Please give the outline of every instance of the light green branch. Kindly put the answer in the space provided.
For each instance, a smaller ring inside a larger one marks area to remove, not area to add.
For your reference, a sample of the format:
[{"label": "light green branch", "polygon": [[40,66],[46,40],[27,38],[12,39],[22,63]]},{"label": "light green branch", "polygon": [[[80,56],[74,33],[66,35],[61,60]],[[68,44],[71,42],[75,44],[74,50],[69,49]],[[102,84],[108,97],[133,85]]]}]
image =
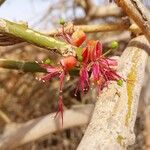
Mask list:
[{"label": "light green branch", "polygon": [[63,55],[75,55],[75,47],[69,44],[67,44],[64,42],[60,41],[48,36],[44,35],[43,34],[33,30],[29,28],[28,27],[26,24],[20,24],[12,22],[9,21],[4,19],[0,19],[0,33],[7,35],[12,37],[12,41],[13,41],[13,37],[17,38],[21,40],[38,46],[38,47],[42,47],[47,49],[52,50],[55,52],[59,53]]}]

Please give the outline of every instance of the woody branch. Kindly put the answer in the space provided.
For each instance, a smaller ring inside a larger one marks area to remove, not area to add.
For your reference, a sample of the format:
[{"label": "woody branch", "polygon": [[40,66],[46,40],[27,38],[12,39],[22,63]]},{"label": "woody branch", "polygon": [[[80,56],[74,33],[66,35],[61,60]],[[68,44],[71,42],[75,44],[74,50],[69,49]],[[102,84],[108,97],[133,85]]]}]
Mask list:
[{"label": "woody branch", "polygon": [[22,42],[26,42],[30,43],[39,47],[42,47],[48,50],[49,50],[53,51],[62,55],[76,55],[75,51],[75,47],[71,45],[64,42],[60,41],[48,36],[44,35],[43,34],[33,30],[29,28],[28,27],[27,25],[23,24],[19,24],[12,22],[9,21],[4,19],[0,19],[0,45],[7,45],[14,44]]},{"label": "woody branch", "polygon": [[42,137],[55,132],[69,128],[77,126],[81,126],[87,124],[89,120],[91,113],[93,109],[93,105],[83,105],[79,106],[75,106],[68,110],[65,110],[64,113],[64,123],[63,127],[60,126],[61,122],[61,120],[60,118],[54,119],[55,113],[52,113],[45,116],[34,119],[31,120],[24,123],[13,123],[7,124],[4,131],[0,136],[0,149],[1,149],[5,150],[14,148],[33,141],[37,140]]},{"label": "woody branch", "polygon": [[[118,86],[115,82],[109,84],[108,88],[104,89],[99,97],[94,110],[92,118],[87,128],[83,138],[79,145],[78,150],[84,150],[82,149],[90,150],[92,149],[97,150],[99,149],[124,150],[130,145],[134,143],[135,138],[134,131],[133,132],[136,117],[140,91],[143,83],[144,73],[147,57],[148,56],[144,50],[148,47],[150,50],[150,45],[143,35],[132,40],[121,56],[119,66],[120,66],[118,71],[126,78],[127,82],[124,83],[122,87]],[[127,83],[131,81],[133,83]]]},{"label": "woody branch", "polygon": [[116,4],[123,9],[124,12],[132,19],[133,19],[133,20],[139,27],[150,43],[150,13],[148,9],[144,6],[142,2],[139,1],[141,0],[115,0]]}]

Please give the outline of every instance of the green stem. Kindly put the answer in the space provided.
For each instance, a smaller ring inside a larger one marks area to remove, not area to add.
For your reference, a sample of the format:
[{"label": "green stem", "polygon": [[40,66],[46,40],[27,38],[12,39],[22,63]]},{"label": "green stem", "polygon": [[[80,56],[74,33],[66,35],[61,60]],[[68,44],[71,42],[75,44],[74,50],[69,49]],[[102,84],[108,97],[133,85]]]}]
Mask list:
[{"label": "green stem", "polygon": [[60,41],[48,36],[44,35],[43,34],[28,28],[29,27],[25,24],[20,24],[12,22],[9,21],[4,19],[0,19],[0,32],[4,34],[7,34],[8,36],[12,36],[12,41],[13,39],[13,37],[20,39],[27,42],[47,49],[52,50],[55,52],[62,54],[62,55],[66,54],[71,55],[75,55],[75,47],[71,45],[64,42]]},{"label": "green stem", "polygon": [[[46,73],[47,72],[46,69],[42,68],[39,64],[35,62],[25,61],[20,61],[10,60],[4,59],[0,59],[0,66],[1,68],[12,69],[19,70],[25,72],[33,72],[31,73],[36,72],[42,72]],[[76,69],[72,69],[69,73],[69,74],[75,76],[73,75],[78,75],[79,73],[79,69],[75,68]]]},{"label": "green stem", "polygon": [[12,60],[0,59],[0,67],[8,69],[13,69],[20,70],[26,72],[46,72],[46,70],[44,68],[40,67],[40,65],[38,63],[34,62],[17,61]]}]

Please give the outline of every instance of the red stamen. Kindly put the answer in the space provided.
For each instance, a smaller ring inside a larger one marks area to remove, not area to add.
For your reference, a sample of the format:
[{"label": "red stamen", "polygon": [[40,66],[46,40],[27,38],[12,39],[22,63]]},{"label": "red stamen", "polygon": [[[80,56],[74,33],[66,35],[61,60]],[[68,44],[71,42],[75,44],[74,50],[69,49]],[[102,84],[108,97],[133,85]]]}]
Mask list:
[{"label": "red stamen", "polygon": [[62,96],[59,96],[58,105],[58,109],[55,115],[55,119],[59,114],[60,112],[62,124],[63,127],[63,103]]}]

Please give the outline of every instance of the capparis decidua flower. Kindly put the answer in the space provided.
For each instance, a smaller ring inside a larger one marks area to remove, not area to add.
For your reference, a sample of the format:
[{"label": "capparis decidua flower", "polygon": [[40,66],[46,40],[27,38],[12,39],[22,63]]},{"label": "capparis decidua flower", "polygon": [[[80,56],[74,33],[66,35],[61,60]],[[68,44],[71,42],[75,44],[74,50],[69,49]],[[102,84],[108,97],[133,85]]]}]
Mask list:
[{"label": "capparis decidua flower", "polygon": [[59,113],[60,113],[62,120],[62,125],[63,123],[63,101],[62,94],[64,83],[65,78],[68,73],[68,71],[75,67],[77,62],[76,58],[72,56],[67,56],[69,57],[65,57],[60,60],[60,64],[59,65],[55,67],[48,64],[40,64],[41,67],[46,69],[47,70],[47,74],[39,79],[43,81],[48,81],[53,78],[55,77],[59,78],[60,82],[59,95],[58,105],[58,109],[56,114],[55,116],[56,118]]},{"label": "capparis decidua flower", "polygon": [[[110,81],[117,81],[117,84],[121,86],[124,79],[117,73],[115,69],[117,65],[117,60],[106,57],[106,55],[110,50],[104,54],[102,53],[103,49],[103,46],[101,42],[97,40],[88,40],[85,42],[86,36],[84,32],[80,30],[79,29],[75,31],[70,33],[65,31],[65,24],[64,20],[61,20],[60,23],[62,26],[62,30],[58,36],[60,36],[68,43],[74,46],[74,47],[78,47],[76,52],[77,52],[78,63],[79,73],[79,79],[77,83],[77,87],[75,92],[75,96],[79,90],[82,94],[84,94],[90,89],[91,83],[95,86],[97,90],[97,94],[99,95],[102,89],[107,86]],[[58,104],[58,108],[57,112],[55,116],[56,118],[60,113],[62,120],[62,125],[63,123],[63,95],[62,97],[64,82],[66,76],[70,70],[74,68],[77,64],[77,60],[75,57],[71,56],[66,56],[68,57],[63,57],[59,62],[59,66],[53,66],[49,64],[41,64],[41,67],[45,68],[47,70],[47,74],[45,76],[41,77],[41,80],[46,81],[47,81],[55,77],[59,78],[60,82],[59,95]],[[111,44],[111,49],[115,49],[118,47],[118,43],[114,40]],[[80,47],[83,43],[84,41],[86,46],[83,48]],[[73,27],[72,24],[71,27]]]},{"label": "capparis decidua flower", "polygon": [[87,42],[87,46],[84,48],[83,49],[82,57],[83,57],[82,65],[80,72],[80,76],[77,89],[80,89],[82,93],[86,90],[84,89],[89,89],[90,84],[89,79],[90,78],[92,82],[97,88],[98,94],[99,94],[103,87],[107,86],[109,81],[116,81],[123,78],[118,74],[117,75],[116,70],[114,70],[114,67],[117,66],[117,62],[115,59],[111,59],[104,56],[102,53],[103,48],[102,47],[102,43],[99,41],[98,41],[91,40]]},{"label": "capparis decidua flower", "polygon": [[[87,42],[87,45],[84,49],[83,47],[82,59],[83,57],[82,62],[81,68],[79,74],[79,80],[77,84],[77,88],[76,91],[79,90],[83,93],[82,94],[86,92],[89,89],[90,85],[90,78],[89,74],[91,73],[89,73],[91,70],[91,62],[96,61],[96,59],[100,57],[102,52],[101,49],[102,46],[100,42],[97,42],[93,40],[91,40]],[[94,68],[94,75],[96,72],[96,76],[98,74],[97,70],[98,69]],[[94,48],[94,52],[93,50]]]}]

